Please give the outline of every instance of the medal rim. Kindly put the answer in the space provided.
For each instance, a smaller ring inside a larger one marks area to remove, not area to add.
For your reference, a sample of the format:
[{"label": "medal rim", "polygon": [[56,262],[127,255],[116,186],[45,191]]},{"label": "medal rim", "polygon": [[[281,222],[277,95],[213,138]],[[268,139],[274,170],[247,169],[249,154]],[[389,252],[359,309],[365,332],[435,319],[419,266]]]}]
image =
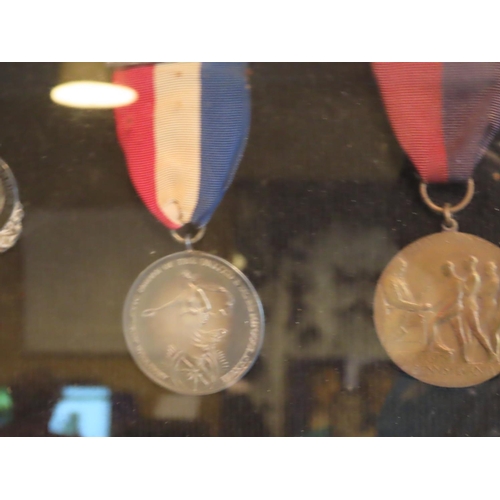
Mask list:
[{"label": "medal rim", "polygon": [[[147,377],[158,385],[168,390],[178,394],[193,396],[201,396],[213,394],[226,390],[242,379],[250,370],[254,365],[258,358],[264,341],[265,329],[265,316],[262,302],[254,286],[247,276],[238,268],[228,261],[218,256],[207,252],[195,250],[184,250],[176,253],[166,255],[148,265],[137,277],[130,287],[125,300],[122,313],[122,329],[128,350],[136,365]],[[251,294],[257,307],[257,311],[261,320],[259,326],[259,339],[255,352],[256,354],[246,369],[239,376],[236,380],[229,385],[220,389],[214,390],[200,391],[196,393],[174,389],[166,385],[161,379],[150,373],[146,369],[135,354],[135,349],[132,348],[126,326],[127,318],[135,291],[145,277],[147,277],[153,269],[157,268],[164,261],[193,255],[211,258],[226,266],[240,278],[247,287]]]},{"label": "medal rim", "polygon": [[16,179],[8,164],[4,160],[0,158],[0,180],[4,193],[4,201],[0,211],[0,253],[3,253],[15,246],[21,235],[22,231],[22,220],[24,216],[23,208],[20,202],[18,188]]},{"label": "medal rim", "polygon": [[0,231],[2,231],[12,216],[16,206],[19,202],[19,198],[17,182],[13,173],[8,164],[4,160],[0,158],[0,182],[3,188],[5,198],[4,203],[0,210]]},{"label": "medal rim", "polygon": [[420,243],[424,240],[439,237],[444,237],[450,233],[472,238],[495,248],[499,253],[500,260],[500,247],[488,240],[476,235],[456,230],[458,231],[443,231],[424,236],[410,243],[399,250],[389,261],[381,272],[377,281],[373,298],[373,321],[378,339],[389,358],[399,369],[409,376],[423,383],[438,387],[449,388],[464,388],[476,386],[486,382],[500,375],[500,365],[497,373],[479,382],[474,382],[461,385],[430,382],[422,379],[410,373],[397,363],[394,360],[381,336],[378,325],[377,318],[378,315],[376,306],[377,298],[381,292],[382,283],[383,279],[386,274],[388,269],[395,260],[400,258],[400,254],[411,247]]}]

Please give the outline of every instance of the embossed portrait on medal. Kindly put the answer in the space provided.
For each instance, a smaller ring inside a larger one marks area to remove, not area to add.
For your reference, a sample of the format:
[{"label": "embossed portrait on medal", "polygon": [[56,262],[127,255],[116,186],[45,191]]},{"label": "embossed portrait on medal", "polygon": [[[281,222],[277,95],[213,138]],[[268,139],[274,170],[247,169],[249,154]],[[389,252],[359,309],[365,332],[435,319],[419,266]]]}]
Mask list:
[{"label": "embossed portrait on medal", "polygon": [[156,323],[155,327],[161,335],[169,336],[172,340],[167,345],[165,355],[171,362],[174,382],[182,385],[191,382],[195,391],[198,387],[209,386],[215,382],[229,366],[224,351],[224,345],[233,322],[234,297],[225,287],[209,282],[205,282],[193,272],[187,270],[179,273],[183,280],[175,297],[159,307],[142,310],[142,317],[151,318],[151,321]]}]

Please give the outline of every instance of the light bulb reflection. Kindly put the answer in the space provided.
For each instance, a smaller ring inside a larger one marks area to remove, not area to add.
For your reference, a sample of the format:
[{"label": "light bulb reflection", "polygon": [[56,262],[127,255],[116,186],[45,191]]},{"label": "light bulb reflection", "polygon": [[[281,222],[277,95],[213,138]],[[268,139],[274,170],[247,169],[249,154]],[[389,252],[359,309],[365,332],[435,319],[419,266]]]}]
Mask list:
[{"label": "light bulb reflection", "polygon": [[136,101],[138,96],[136,91],[132,88],[121,85],[109,83],[92,81],[75,81],[58,85],[51,90],[50,96],[53,102],[64,106],[85,109],[109,109],[129,105]]}]

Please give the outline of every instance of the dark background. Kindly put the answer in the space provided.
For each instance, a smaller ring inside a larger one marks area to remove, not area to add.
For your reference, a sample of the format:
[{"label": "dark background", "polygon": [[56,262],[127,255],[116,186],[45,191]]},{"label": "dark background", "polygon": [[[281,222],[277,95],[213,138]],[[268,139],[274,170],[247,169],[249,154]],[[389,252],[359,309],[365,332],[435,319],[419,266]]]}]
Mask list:
[{"label": "dark background", "polygon": [[[0,435],[47,435],[50,416],[65,385],[105,385],[113,391],[113,435],[425,435],[499,435],[500,429],[498,378],[470,389],[444,389],[425,385],[403,374],[386,358],[371,323],[371,300],[378,275],[400,247],[440,229],[441,220],[420,201],[417,176],[393,136],[368,64],[251,63],[252,123],[247,149],[234,181],[197,248],[233,260],[242,254],[248,262],[244,270],[261,294],[268,320],[262,356],[242,383],[223,393],[199,398],[194,415],[170,410],[177,400],[140,373],[125,349],[121,331],[121,307],[131,282],[149,263],[177,249],[167,230],[150,215],[133,190],[116,136],[112,111],[76,110],[52,104],[48,93],[59,82],[59,64],[0,64],[0,155],[14,171],[26,213],[23,236],[15,248],[0,256],[0,385],[9,388],[14,405],[10,419],[0,419]],[[500,142],[496,140],[475,172],[476,194],[471,204],[457,217],[461,230],[500,244]],[[463,193],[462,185],[431,189],[435,201],[456,201]]]}]

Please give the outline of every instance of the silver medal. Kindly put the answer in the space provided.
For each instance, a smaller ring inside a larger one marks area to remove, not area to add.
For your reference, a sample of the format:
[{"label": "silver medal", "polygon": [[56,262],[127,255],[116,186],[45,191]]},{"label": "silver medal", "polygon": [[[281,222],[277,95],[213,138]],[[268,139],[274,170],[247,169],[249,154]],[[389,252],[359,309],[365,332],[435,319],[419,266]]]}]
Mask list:
[{"label": "silver medal", "polygon": [[244,376],[256,360],[262,344],[264,331],[264,317],[261,302],[252,284],[238,269],[223,259],[203,252],[188,250],[164,257],[151,265],[141,273],[132,286],[125,302],[123,319],[125,336],[130,351],[137,364],[147,376],[160,385],[177,393],[202,395],[218,392],[232,385]]},{"label": "silver medal", "polygon": [[9,167],[4,161],[0,159],[0,254],[13,247],[21,235],[22,229],[23,208],[19,200],[17,185],[13,174]]}]

